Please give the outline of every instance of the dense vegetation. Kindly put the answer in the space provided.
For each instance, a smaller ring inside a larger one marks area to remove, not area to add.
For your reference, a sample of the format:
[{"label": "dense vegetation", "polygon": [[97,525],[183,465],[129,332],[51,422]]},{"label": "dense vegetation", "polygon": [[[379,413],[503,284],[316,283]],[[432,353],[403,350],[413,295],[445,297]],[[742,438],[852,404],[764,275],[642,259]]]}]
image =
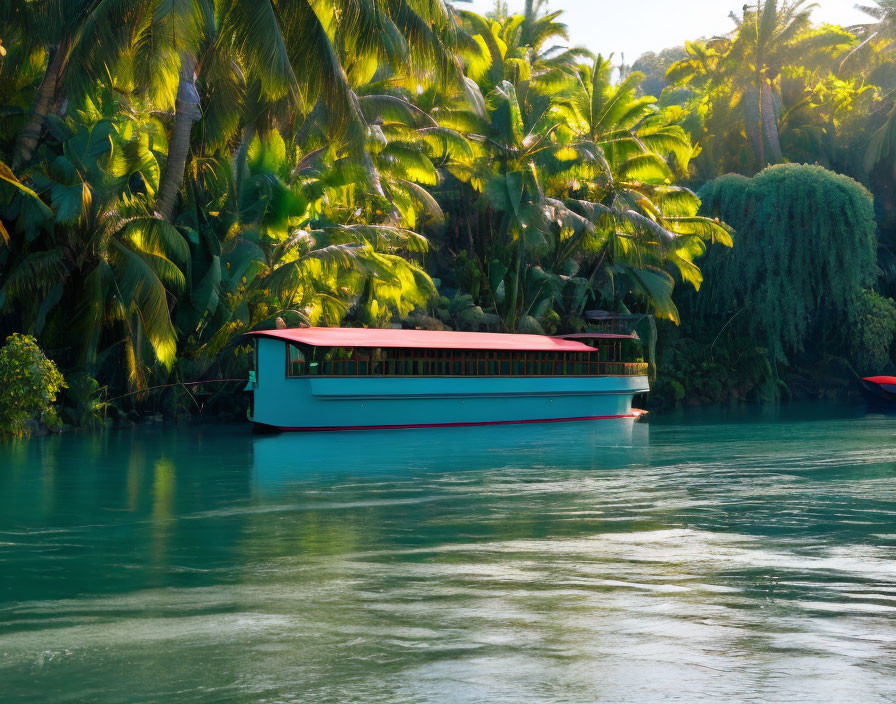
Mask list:
[{"label": "dense vegetation", "polygon": [[805,352],[806,343],[811,340],[819,352],[831,341],[831,351],[836,353],[843,329],[855,329],[861,291],[873,285],[877,276],[875,227],[871,197],[863,187],[851,179],[816,166],[781,165],[770,167],[751,179],[738,175],[727,175],[707,184],[700,192],[704,207],[738,229],[737,245],[732,252],[715,252],[705,266],[709,283],[693,307],[694,319],[725,320],[742,313],[745,327],[753,338],[765,344],[772,362],[786,364],[789,358]]},{"label": "dense vegetation", "polygon": [[[537,0],[527,0],[523,14],[510,16],[502,6],[486,18],[437,0],[0,0],[0,334],[30,333],[70,379],[66,415],[75,424],[95,417],[104,393],[118,409],[168,413],[227,404],[234,387],[186,387],[187,382],[244,377],[246,360],[238,335],[282,318],[289,324],[443,327],[553,333],[582,329],[586,309],[650,313],[661,320],[660,403],[778,394],[823,336],[824,357],[878,370],[890,364],[896,272],[889,246],[896,230],[891,196],[896,137],[896,73],[891,49],[896,31],[896,6],[883,0],[863,28],[814,27],[807,4],[771,0],[743,11],[730,35],[643,57],[633,71],[580,48],[567,48],[560,12],[546,13]],[[819,164],[811,168],[767,166],[789,162]],[[736,388],[717,379],[741,375]],[[865,320],[861,336],[847,333]]]},{"label": "dense vegetation", "polygon": [[0,397],[0,436],[10,435],[17,436],[29,434],[35,427],[42,426],[52,428],[58,427],[61,423],[54,406],[58,392],[65,387],[65,381],[55,364],[46,357],[31,337],[14,334],[9,336],[0,351],[0,382],[4,390]]},{"label": "dense vegetation", "polygon": [[822,395],[854,389],[856,375],[892,368],[896,278],[893,255],[896,234],[892,193],[895,176],[891,138],[896,125],[896,2],[884,0],[866,8],[868,24],[849,28],[813,25],[810,3],[765,1],[746,5],[730,35],[691,42],[684,47],[642,57],[635,65],[660,92],[660,108],[678,112],[678,121],[700,148],[687,182],[704,198],[704,213],[723,218],[737,231],[735,250],[714,253],[703,267],[708,284],[697,297],[687,294],[678,299],[685,324],[661,335],[660,365],[665,371],[660,403],[693,402]]}]

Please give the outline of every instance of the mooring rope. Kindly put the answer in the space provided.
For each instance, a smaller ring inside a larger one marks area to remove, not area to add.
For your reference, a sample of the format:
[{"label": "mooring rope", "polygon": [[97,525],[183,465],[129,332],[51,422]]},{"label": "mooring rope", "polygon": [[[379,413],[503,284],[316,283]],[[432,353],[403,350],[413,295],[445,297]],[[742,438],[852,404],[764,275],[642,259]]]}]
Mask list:
[{"label": "mooring rope", "polygon": [[155,386],[114,397],[105,401],[107,404],[130,396],[151,392],[150,391],[180,386],[181,387],[195,386],[207,384],[229,383],[240,382],[248,383],[248,377],[241,379],[234,379],[212,380],[188,382],[179,382]]}]

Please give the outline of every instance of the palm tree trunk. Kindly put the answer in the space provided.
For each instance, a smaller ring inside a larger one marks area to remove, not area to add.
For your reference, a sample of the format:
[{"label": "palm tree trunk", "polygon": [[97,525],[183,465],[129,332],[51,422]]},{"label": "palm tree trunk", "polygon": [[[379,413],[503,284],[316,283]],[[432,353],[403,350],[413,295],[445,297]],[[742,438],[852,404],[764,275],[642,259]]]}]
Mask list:
[{"label": "palm tree trunk", "polygon": [[54,105],[58,82],[65,64],[68,42],[63,40],[54,51],[38,90],[32,107],[31,114],[19,134],[14,149],[12,163],[13,171],[17,170],[30,161],[40,141],[45,119]]},{"label": "palm tree trunk", "polygon": [[774,97],[770,83],[767,80],[762,87],[763,95],[762,105],[763,109],[761,115],[762,121],[761,130],[764,141],[767,147],[766,158],[776,163],[782,160],[778,122],[775,107]]},{"label": "palm tree trunk", "polygon": [[760,170],[764,169],[765,165],[765,141],[764,118],[763,112],[764,110],[764,82],[762,76],[761,71],[757,71],[757,89],[758,111],[758,157]]},{"label": "palm tree trunk", "polygon": [[256,134],[256,127],[254,122],[248,124],[243,128],[240,145],[235,153],[232,166],[232,172],[234,185],[238,188],[241,184],[247,172],[247,157],[249,148]]},{"label": "palm tree trunk", "polygon": [[508,308],[508,312],[505,324],[510,332],[516,332],[520,317],[517,311],[519,305],[520,283],[521,276],[523,272],[523,261],[525,257],[525,233],[520,233],[513,283],[510,294],[510,303]]},{"label": "palm tree trunk", "polygon": [[170,222],[173,217],[178,195],[182,185],[190,149],[191,135],[193,124],[201,118],[199,97],[195,84],[197,63],[195,57],[190,54],[184,54],[181,58],[180,82],[175,107],[175,125],[169,145],[167,165],[157,196],[156,208],[158,216]]}]

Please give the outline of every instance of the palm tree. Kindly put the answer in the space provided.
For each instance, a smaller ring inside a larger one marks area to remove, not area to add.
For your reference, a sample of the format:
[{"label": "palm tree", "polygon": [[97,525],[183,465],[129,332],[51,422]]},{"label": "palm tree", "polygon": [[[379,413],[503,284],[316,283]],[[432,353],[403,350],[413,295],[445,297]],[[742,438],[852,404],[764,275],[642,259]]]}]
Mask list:
[{"label": "palm tree", "polygon": [[20,43],[27,43],[29,47],[42,47],[47,54],[46,67],[35,94],[30,112],[19,132],[12,154],[12,168],[16,171],[29,162],[39,142],[46,117],[52,110],[56,102],[60,80],[66,66],[76,28],[88,4],[85,0],[74,0],[68,3],[61,0],[50,0],[42,3],[4,3],[3,16],[5,32],[14,31]]},{"label": "palm tree", "polygon": [[[791,4],[784,0],[779,8],[778,0],[765,0],[764,6],[757,5],[755,12],[745,10],[739,25],[739,32],[731,50],[731,58],[738,62],[743,61],[744,78],[742,83],[750,86],[745,96],[745,121],[747,132],[754,147],[760,168],[765,167],[767,153],[773,163],[782,159],[778,129],[778,115],[781,107],[774,94],[774,83],[800,34],[811,26],[811,12],[814,6],[807,5],[808,0],[797,0]],[[746,79],[746,72],[752,72],[752,79]]]},{"label": "palm tree", "polygon": [[206,237],[205,228],[212,228],[212,241],[221,243],[208,264],[192,275],[201,282],[190,295],[193,313],[182,317],[182,338],[194,340],[182,356],[211,360],[234,335],[262,325],[272,325],[276,316],[299,322],[338,325],[350,314],[358,322],[376,326],[426,304],[433,291],[433,282],[413,260],[427,252],[428,244],[424,237],[397,224],[377,224],[341,207],[330,207],[329,203],[343,204],[347,190],[356,187],[357,171],[349,164],[325,160],[320,153],[290,154],[280,133],[274,131],[254,137],[246,153],[246,168],[238,172],[232,196],[205,224],[197,223],[200,237]]},{"label": "palm tree", "polygon": [[[875,6],[856,6],[876,22],[851,28],[862,40],[860,44],[844,58],[841,67],[848,65],[849,60],[869,50],[878,49],[875,53],[890,56],[896,46],[896,0],[875,0]],[[865,170],[870,173],[874,168],[896,154],[896,104],[895,102],[883,125],[873,134],[865,155]],[[894,102],[895,91],[887,95],[887,102]]]},{"label": "palm tree", "polygon": [[[215,49],[230,48],[242,61],[263,103],[286,98],[290,108],[324,118],[328,132],[361,143],[368,129],[345,67],[349,58],[371,76],[378,66],[388,65],[408,71],[434,72],[459,80],[461,72],[451,51],[455,36],[453,15],[442,0],[404,0],[382,3],[375,0],[339,0],[332,11],[332,21],[328,26],[308,0],[224,0],[200,14],[215,18],[214,23],[206,22],[206,31],[216,31]],[[194,48],[187,46],[181,49],[180,79],[169,169],[160,191],[157,211],[168,220],[173,214],[175,197],[182,183],[192,124],[199,118],[196,73],[203,70],[194,57]],[[165,16],[178,28],[182,23],[177,15]],[[246,138],[255,134],[252,121]]]},{"label": "palm tree", "polygon": [[507,329],[533,328],[533,321],[568,297],[579,303],[593,299],[608,279],[626,279],[657,313],[674,319],[678,315],[670,300],[673,280],[662,268],[669,265],[696,286],[701,280],[693,259],[703,252],[705,240],[730,244],[730,233],[717,222],[696,217],[699,201],[691,192],[668,185],[674,174],[665,157],[671,155],[679,172],[686,172],[693,149],[684,131],[657,114],[653,99],[636,96],[641,74],[632,75],[617,87],[610,81],[611,63],[598,57],[591,67],[570,67],[517,49],[513,41],[520,17],[508,19],[502,28],[466,14],[465,18],[481,40],[486,60],[474,53],[468,59],[490,106],[484,156],[447,167],[482,194],[475,240],[485,298],[501,315]]},{"label": "palm tree", "polygon": [[[595,225],[595,233],[582,232],[583,245],[595,253],[596,260],[610,279],[627,280],[661,316],[677,319],[677,312],[671,300],[673,280],[664,269],[668,268],[698,289],[703,279],[693,260],[705,253],[706,241],[731,246],[731,231],[711,219],[696,216],[701,202],[689,189],[671,184],[675,172],[687,173],[694,149],[685,131],[656,109],[653,97],[638,95],[643,74],[632,73],[619,83],[613,83],[611,63],[598,55],[592,66],[580,66],[580,81],[566,94],[562,94],[577,132],[586,136],[584,146],[601,157],[593,162],[598,168],[582,173],[578,166],[573,174],[579,186],[575,194],[578,202],[572,207]],[[574,252],[577,238],[572,237],[564,252]]]},{"label": "palm tree", "polygon": [[[799,104],[812,87],[828,78],[834,58],[851,48],[852,37],[838,28],[826,26],[814,30],[811,25],[812,5],[805,0],[765,0],[744,6],[743,15],[732,15],[737,27],[731,35],[685,45],[689,56],[670,67],[667,76],[672,85],[668,90],[688,89],[691,93],[685,104],[691,114],[689,122],[696,137],[702,131],[701,145],[709,151],[700,162],[728,160],[719,170],[741,170],[750,166],[756,170],[783,159],[780,133],[788,112]],[[807,76],[806,90],[789,106],[781,84],[801,71]],[[747,135],[746,151],[740,147],[741,130]],[[719,174],[704,168],[706,178]]]},{"label": "palm tree", "polygon": [[492,22],[472,12],[458,12],[467,31],[479,39],[476,45],[461,48],[466,64],[466,73],[486,92],[501,80],[527,80],[537,75],[547,80],[551,77],[562,81],[564,74],[574,74],[578,59],[591,57],[590,52],[580,47],[565,48],[556,44],[558,40],[568,40],[568,31],[566,25],[556,21],[563,12],[556,12],[543,16],[538,14],[541,3],[527,5],[527,14],[512,16],[500,23]]},{"label": "palm tree", "polygon": [[14,201],[15,223],[21,236],[10,242],[11,259],[0,276],[0,299],[9,307],[14,301],[23,328],[36,335],[51,349],[68,350],[60,355],[90,372],[119,344],[131,386],[145,388],[151,357],[168,369],[175,363],[176,337],[169,310],[169,297],[181,293],[186,285],[182,271],[189,263],[189,249],[181,233],[164,221],[155,217],[147,206],[147,198],[158,186],[159,164],[145,137],[146,116],[122,116],[117,114],[74,129],[56,158],[30,170],[28,178],[43,201],[38,204],[24,194]]},{"label": "palm tree", "polygon": [[362,139],[367,129],[344,67],[345,57],[372,66],[390,63],[424,71],[438,70],[459,80],[460,72],[451,50],[456,35],[452,14],[442,0],[405,0],[390,2],[341,0],[333,12],[334,24],[326,25],[308,0],[182,0],[173,3],[160,0],[46,0],[27,20],[44,31],[35,40],[52,48],[52,56],[37,95],[32,115],[21,132],[13,163],[14,169],[31,159],[44,120],[57,96],[61,77],[65,76],[71,90],[82,89],[121,57],[128,54],[135,62],[135,74],[152,94],[170,99],[175,113],[167,166],[159,191],[156,209],[163,218],[171,220],[190,151],[191,128],[201,117],[197,79],[210,53],[225,51],[239,61],[248,78],[247,87],[268,102],[286,97],[293,108],[309,113],[316,104],[322,104],[330,132]]}]

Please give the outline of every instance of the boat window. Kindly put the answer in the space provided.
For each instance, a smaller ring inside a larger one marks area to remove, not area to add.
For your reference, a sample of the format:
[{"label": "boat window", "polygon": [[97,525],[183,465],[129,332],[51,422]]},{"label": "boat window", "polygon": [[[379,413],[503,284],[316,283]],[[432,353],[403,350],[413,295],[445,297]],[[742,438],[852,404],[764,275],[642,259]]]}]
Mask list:
[{"label": "boat window", "polygon": [[641,359],[635,363],[623,363],[625,349],[616,341],[596,344],[594,353],[535,352],[370,348],[310,348],[287,343],[287,377],[297,377],[311,375],[356,377],[361,376],[395,377],[399,376],[452,377],[543,376],[642,375],[646,373],[646,366]]},{"label": "boat window", "polygon": [[287,377],[293,377],[304,376],[306,373],[306,361],[305,356],[299,348],[289,343],[287,346],[288,353],[287,372]]}]

